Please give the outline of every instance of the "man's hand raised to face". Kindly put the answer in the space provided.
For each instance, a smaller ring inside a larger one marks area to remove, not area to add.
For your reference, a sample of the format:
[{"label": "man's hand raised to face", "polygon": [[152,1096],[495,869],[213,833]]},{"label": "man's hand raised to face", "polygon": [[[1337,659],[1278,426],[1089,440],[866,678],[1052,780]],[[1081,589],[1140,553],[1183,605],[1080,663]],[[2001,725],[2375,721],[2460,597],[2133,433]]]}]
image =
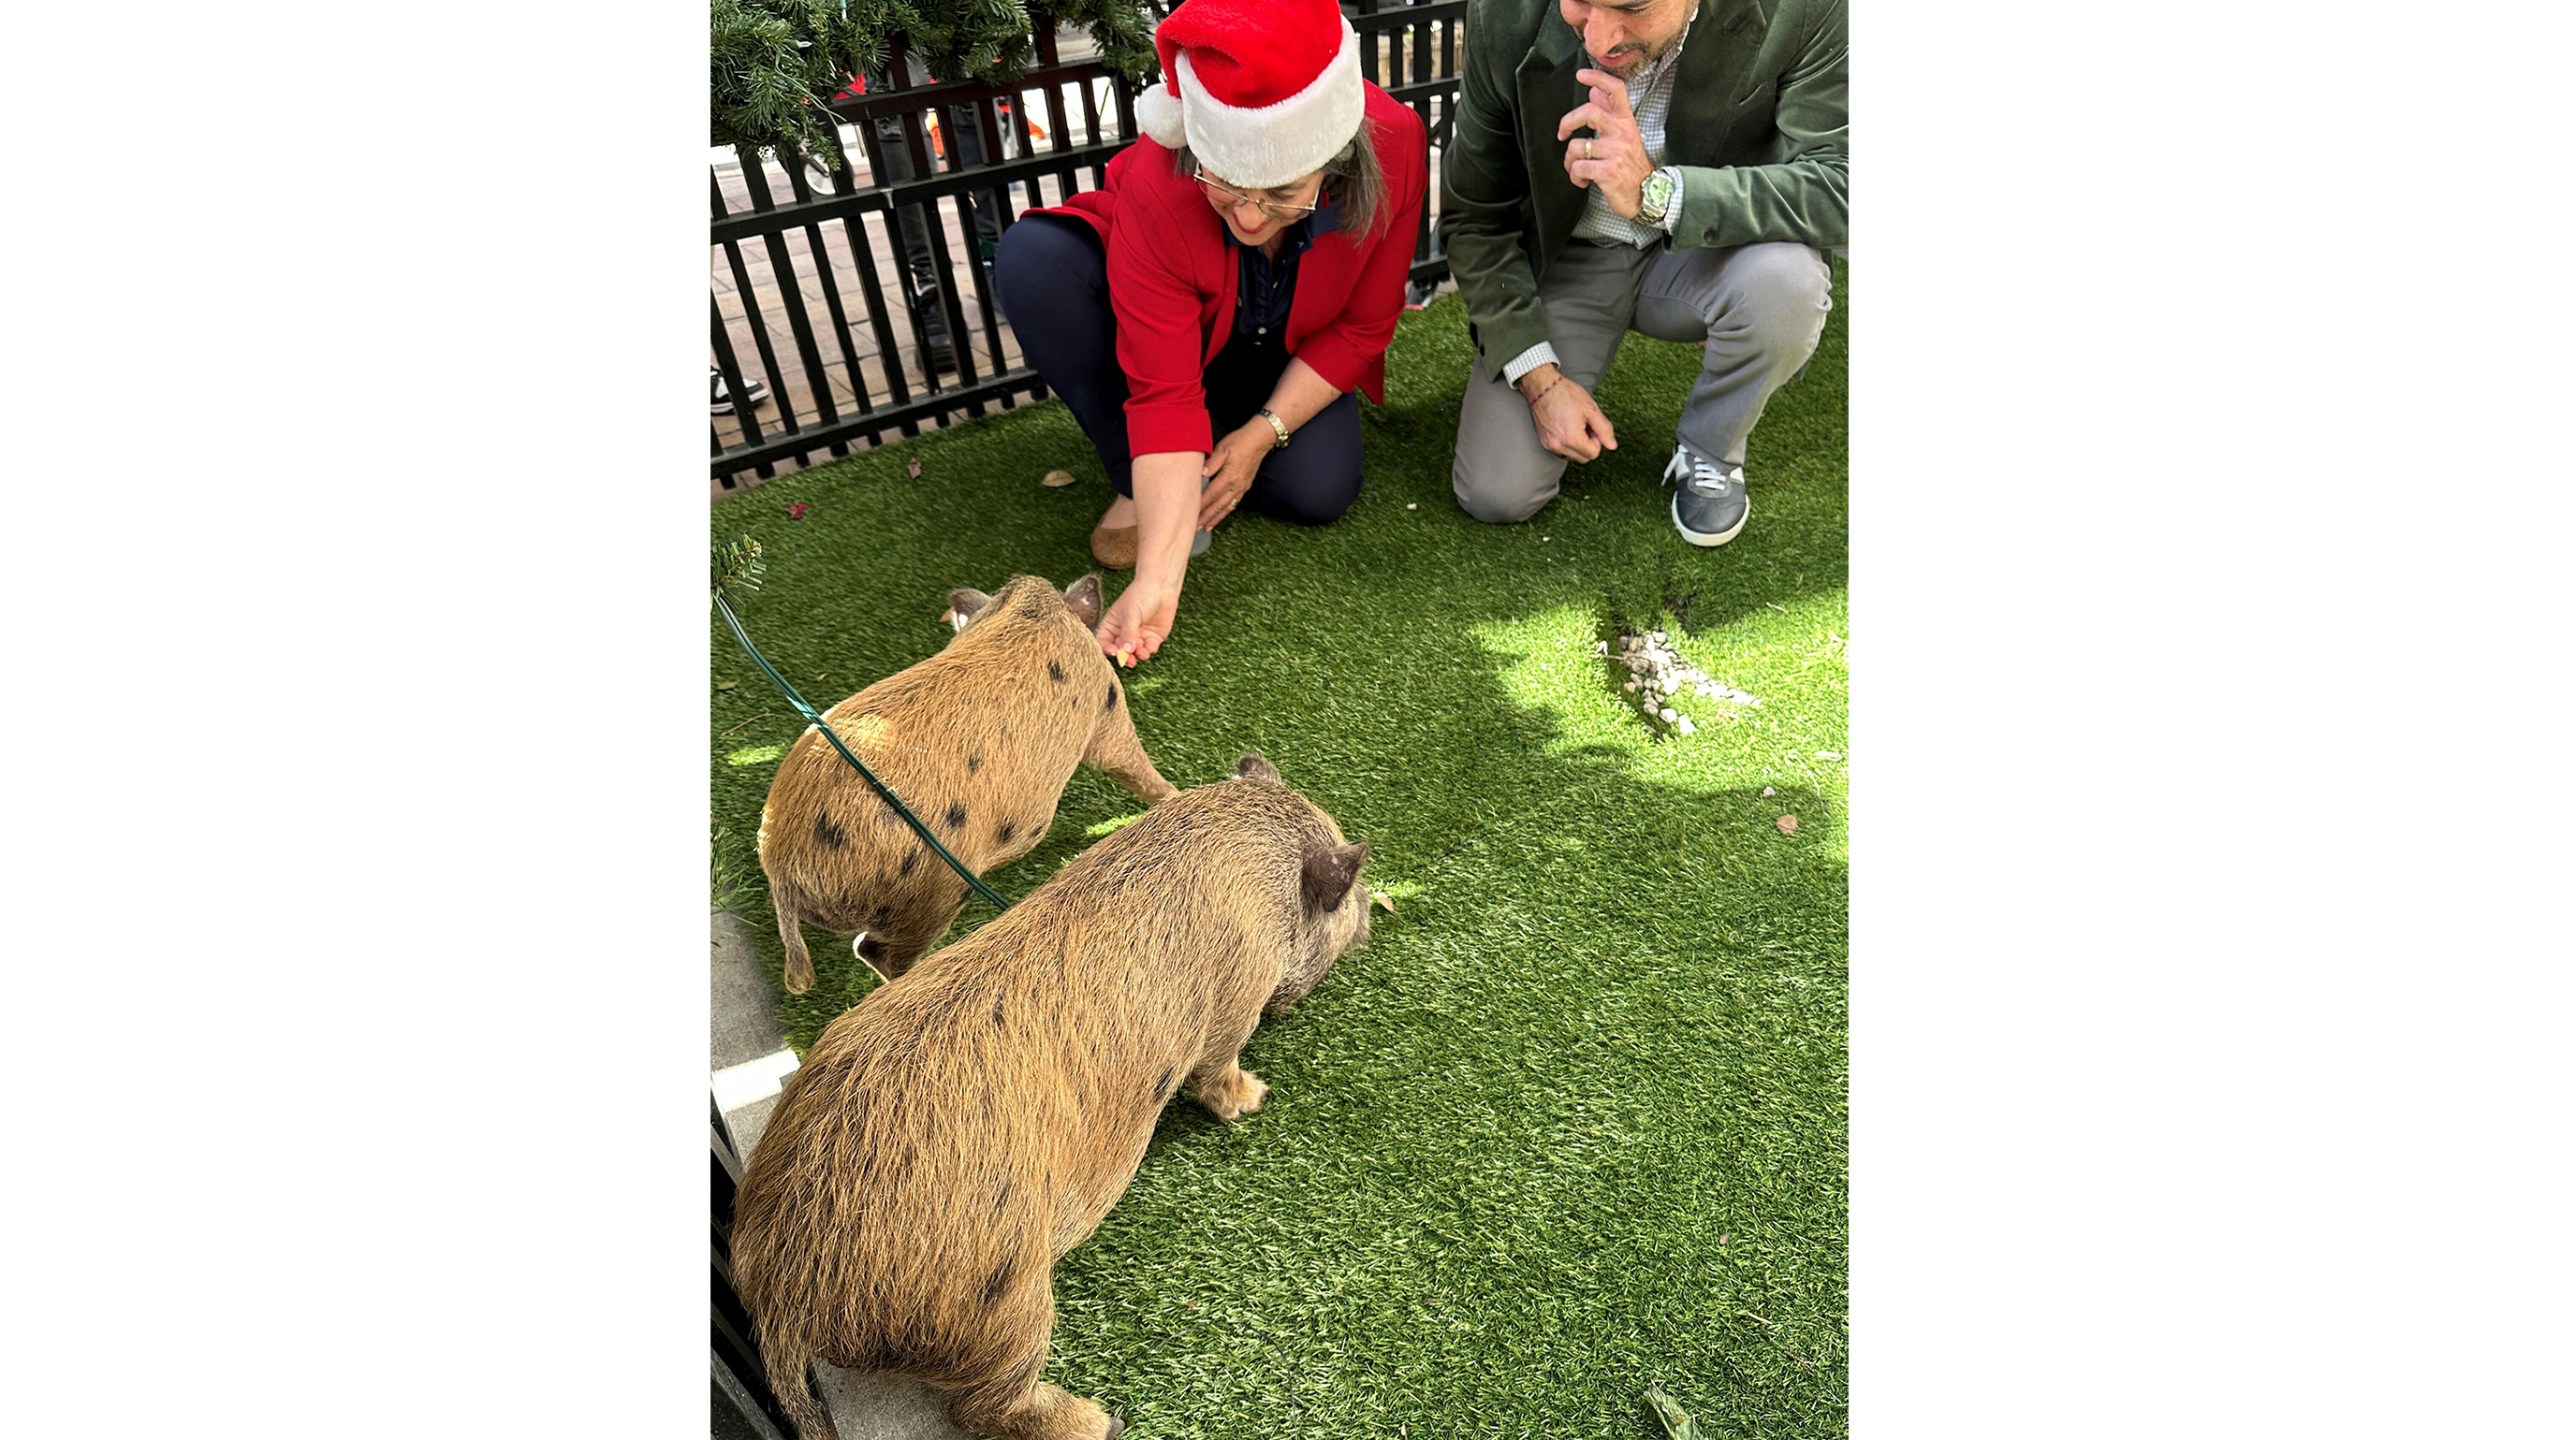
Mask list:
[{"label": "man's hand raised to face", "polygon": [[[1624,83],[1602,70],[1587,68],[1577,72],[1576,79],[1589,87],[1589,101],[1564,116],[1557,134],[1566,141],[1566,170],[1578,187],[1599,186],[1605,203],[1622,218],[1635,219],[1639,213],[1642,183],[1655,167],[1645,150]],[[1586,127],[1595,133],[1578,137],[1573,133]]]}]

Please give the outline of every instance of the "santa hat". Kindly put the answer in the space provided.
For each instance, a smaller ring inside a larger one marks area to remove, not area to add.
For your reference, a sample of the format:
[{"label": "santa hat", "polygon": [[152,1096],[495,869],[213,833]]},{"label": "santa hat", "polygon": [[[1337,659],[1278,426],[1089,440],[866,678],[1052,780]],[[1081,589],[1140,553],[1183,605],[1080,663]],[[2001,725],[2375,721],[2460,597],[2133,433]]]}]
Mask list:
[{"label": "santa hat", "polygon": [[1364,116],[1365,98],[1352,29],[1333,0],[1185,0],[1154,32],[1165,80],[1141,93],[1133,108],[1142,133],[1170,149],[1188,146],[1205,167],[1233,185],[1255,189],[1284,185],[1319,170],[1353,140]]}]

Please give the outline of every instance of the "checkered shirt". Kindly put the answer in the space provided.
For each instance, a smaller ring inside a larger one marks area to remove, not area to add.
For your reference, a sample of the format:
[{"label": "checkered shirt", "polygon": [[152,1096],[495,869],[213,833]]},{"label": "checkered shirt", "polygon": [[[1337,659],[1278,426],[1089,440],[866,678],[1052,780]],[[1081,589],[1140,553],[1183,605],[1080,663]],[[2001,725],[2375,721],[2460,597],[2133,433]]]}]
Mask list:
[{"label": "checkered shirt", "polygon": [[[1677,68],[1689,33],[1685,28],[1670,53],[1626,82],[1640,136],[1649,161],[1659,167]],[[1610,208],[1597,184],[1587,189],[1585,211],[1571,233],[1577,239],[1640,246],[1665,238],[1678,217],[1684,187],[1679,170],[1672,170],[1673,194],[1661,228],[1621,217]],[[1539,365],[1558,361],[1552,347],[1543,341],[1503,367],[1504,380],[1509,384]],[[1696,17],[1693,13],[1689,28],[1694,28]]]}]

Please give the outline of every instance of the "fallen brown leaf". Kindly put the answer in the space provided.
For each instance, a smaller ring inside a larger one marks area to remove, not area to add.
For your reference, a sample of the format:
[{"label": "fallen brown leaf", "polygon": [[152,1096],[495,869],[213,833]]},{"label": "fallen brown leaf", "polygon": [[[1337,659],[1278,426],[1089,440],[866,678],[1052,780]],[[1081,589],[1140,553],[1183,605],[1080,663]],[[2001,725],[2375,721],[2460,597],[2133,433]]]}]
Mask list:
[{"label": "fallen brown leaf", "polygon": [[1043,476],[1040,483],[1048,488],[1060,488],[1074,484],[1077,478],[1072,472],[1062,469],[1054,469]]},{"label": "fallen brown leaf", "polygon": [[1787,814],[1778,818],[1775,825],[1781,834],[1792,835],[1798,831],[1798,820],[1793,814]]}]

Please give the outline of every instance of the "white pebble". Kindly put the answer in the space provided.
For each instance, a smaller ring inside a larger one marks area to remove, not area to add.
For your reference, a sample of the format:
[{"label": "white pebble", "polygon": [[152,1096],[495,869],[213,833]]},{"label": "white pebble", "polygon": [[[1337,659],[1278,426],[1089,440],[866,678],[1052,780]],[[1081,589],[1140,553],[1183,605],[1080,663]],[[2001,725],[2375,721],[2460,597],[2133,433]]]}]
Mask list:
[{"label": "white pebble", "polygon": [[1659,712],[1662,719],[1668,722],[1676,722],[1681,718],[1676,710],[1668,706],[1663,706]]},{"label": "white pebble", "polygon": [[1773,787],[1764,787],[1762,794],[1763,798],[1774,797],[1777,793]]},{"label": "white pebble", "polygon": [[1681,734],[1686,735],[1694,734],[1696,730],[1695,722],[1687,717],[1682,717],[1679,722],[1679,729]]},{"label": "white pebble", "polygon": [[1634,693],[1639,689],[1638,685],[1635,681],[1629,680],[1623,686],[1623,690],[1628,693]]},{"label": "white pebble", "polygon": [[1414,510],[1418,510],[1418,503],[1408,503],[1405,508],[1410,511]]}]

